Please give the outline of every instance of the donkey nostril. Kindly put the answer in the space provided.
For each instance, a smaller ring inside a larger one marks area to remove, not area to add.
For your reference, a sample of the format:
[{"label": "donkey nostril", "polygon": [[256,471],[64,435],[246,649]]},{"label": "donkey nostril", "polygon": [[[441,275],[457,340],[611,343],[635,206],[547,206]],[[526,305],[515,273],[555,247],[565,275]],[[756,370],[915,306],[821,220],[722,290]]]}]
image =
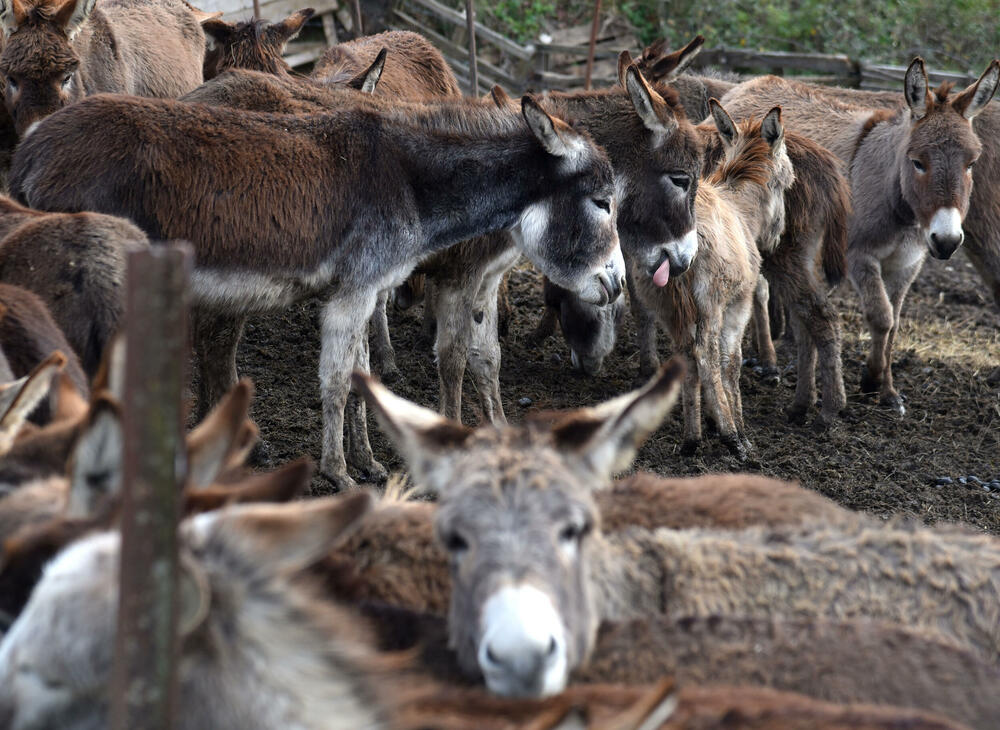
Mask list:
[{"label": "donkey nostril", "polygon": [[487,647],[487,651],[486,652],[487,658],[492,664],[496,665],[500,665],[501,663],[494,653],[491,647]]},{"label": "donkey nostril", "polygon": [[556,653],[558,646],[555,637],[551,637],[549,643],[547,652],[547,656],[552,657]]}]

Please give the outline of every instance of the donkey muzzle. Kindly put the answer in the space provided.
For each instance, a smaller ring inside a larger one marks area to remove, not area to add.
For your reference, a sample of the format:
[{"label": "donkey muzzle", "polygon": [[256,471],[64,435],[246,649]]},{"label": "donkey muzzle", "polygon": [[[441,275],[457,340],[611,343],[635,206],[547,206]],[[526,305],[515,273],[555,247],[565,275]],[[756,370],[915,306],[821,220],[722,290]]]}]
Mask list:
[{"label": "donkey muzzle", "polygon": [[958,208],[950,207],[938,209],[933,216],[926,230],[927,244],[930,252],[933,257],[940,260],[948,260],[964,241],[964,232],[962,228],[962,216]]}]

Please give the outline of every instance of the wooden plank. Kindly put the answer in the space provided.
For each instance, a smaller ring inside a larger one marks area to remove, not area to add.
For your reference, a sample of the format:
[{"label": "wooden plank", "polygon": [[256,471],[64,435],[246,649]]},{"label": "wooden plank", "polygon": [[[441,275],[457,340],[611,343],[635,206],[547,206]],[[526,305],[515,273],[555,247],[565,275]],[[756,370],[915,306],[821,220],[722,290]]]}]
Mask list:
[{"label": "wooden plank", "polygon": [[177,629],[180,610],[180,562],[177,541],[181,488],[186,472],[182,395],[187,361],[189,278],[193,257],[189,244],[157,246],[127,255],[125,375],[122,422],[124,442],[118,621],[111,680],[110,727],[114,730],[173,730],[176,704],[178,649]]},{"label": "wooden plank", "polygon": [[[261,0],[261,15],[263,19],[277,21],[285,18],[305,6],[313,7],[319,15],[338,9],[340,5],[338,0],[287,0]],[[206,12],[223,12],[223,19],[231,22],[249,19],[253,14],[253,7],[252,0],[199,0],[195,5]]]},{"label": "wooden plank", "polygon": [[786,52],[764,52],[742,49],[728,49],[720,48],[702,50],[694,60],[694,64],[699,66],[714,65],[739,68],[744,67],[769,69],[776,68],[810,71],[819,73],[851,75],[856,74],[856,65],[846,55],[816,54],[809,54]]},{"label": "wooden plank", "polygon": [[[496,46],[509,54],[521,59],[531,58],[535,51],[533,46],[524,47],[479,23],[475,23],[475,30],[477,37]],[[465,17],[460,13],[433,0],[403,0],[402,5],[408,5],[418,6],[434,14],[440,18],[460,26],[465,26]]]},{"label": "wooden plank", "polygon": [[[537,51],[550,54],[569,55],[575,55],[580,56],[585,59],[589,49],[585,46],[573,46],[549,43],[544,44],[540,43],[536,45]],[[617,59],[621,50],[609,50],[598,47],[595,51],[595,59]]]},{"label": "wooden plank", "polygon": [[329,46],[323,42],[306,42],[308,43],[289,44],[283,59],[293,68],[313,62],[320,57]]}]

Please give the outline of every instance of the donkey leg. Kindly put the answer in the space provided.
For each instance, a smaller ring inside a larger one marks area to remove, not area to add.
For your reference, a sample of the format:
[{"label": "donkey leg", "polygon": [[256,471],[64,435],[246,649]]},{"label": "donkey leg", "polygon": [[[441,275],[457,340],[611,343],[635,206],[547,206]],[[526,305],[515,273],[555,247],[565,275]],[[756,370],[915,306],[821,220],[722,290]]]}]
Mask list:
[{"label": "donkey leg", "polygon": [[886,285],[892,308],[892,325],[887,337],[885,348],[885,376],[881,384],[879,404],[896,410],[901,415],[905,415],[906,410],[902,398],[894,387],[892,372],[892,350],[899,326],[901,309],[907,292],[921,269],[923,261],[922,259],[913,266],[889,272],[886,278]]},{"label": "donkey leg", "polygon": [[636,293],[632,274],[629,270],[627,277],[630,307],[636,327],[639,351],[639,377],[644,380],[650,378],[657,370],[659,366],[659,359],[657,351],[656,322],[655,316],[643,305]]},{"label": "donkey leg", "polygon": [[680,452],[682,456],[690,456],[695,454],[702,438],[701,409],[701,384],[695,359],[691,348],[682,351],[687,364],[682,393],[682,401],[684,424],[684,440],[681,446]]},{"label": "donkey leg", "polygon": [[742,412],[742,399],[740,383],[740,376],[742,368],[742,344],[744,333],[749,323],[754,302],[754,296],[748,292],[747,297],[732,304],[725,312],[721,336],[721,370],[724,386],[738,439],[749,454],[754,448],[747,435]]},{"label": "donkey leg", "polygon": [[722,311],[708,313],[700,313],[695,342],[694,353],[699,373],[703,386],[707,409],[716,421],[721,441],[741,460],[747,457],[746,449],[738,438],[729,401],[722,382],[720,341],[722,333]]},{"label": "donkey leg", "polygon": [[[776,385],[780,382],[780,375],[777,365],[777,358],[771,333],[769,309],[770,289],[768,280],[761,274],[758,279],[753,298],[753,320],[757,354],[760,368],[759,375],[765,382]],[[758,372],[755,367],[754,372]]]},{"label": "donkey leg", "polygon": [[398,380],[401,375],[395,361],[394,351],[391,341],[387,318],[387,303],[391,290],[384,290],[379,292],[376,302],[375,309],[369,322],[370,328],[369,334],[370,356],[372,363],[372,369],[380,378],[384,382],[389,383]]},{"label": "donkey leg", "polygon": [[497,262],[484,277],[480,286],[473,315],[473,332],[469,358],[469,369],[482,405],[484,419],[494,424],[505,424],[506,420],[500,395],[499,378],[501,358],[499,319],[500,289],[508,270],[518,258],[518,253]]},{"label": "donkey leg", "polygon": [[437,325],[438,297],[438,288],[435,281],[434,282],[429,275],[425,280],[423,298],[424,302],[423,311],[423,315],[421,323],[421,337],[428,346],[435,342],[435,337]]},{"label": "donkey leg", "polygon": [[[356,471],[363,482],[383,485],[388,479],[388,472],[374,457],[368,436],[366,406],[363,398],[353,391],[349,393],[345,413],[346,462]],[[355,369],[364,372],[369,372],[369,360],[368,343],[366,337],[361,337],[354,364]]]},{"label": "donkey leg", "polygon": [[838,314],[820,284],[813,293],[813,305],[809,311],[809,318],[805,324],[817,349],[822,393],[822,402],[821,411],[816,425],[823,427],[831,426],[846,408],[847,403],[842,369],[841,338]]},{"label": "donkey leg", "polygon": [[529,341],[534,344],[541,344],[554,334],[558,321],[558,314],[552,307],[544,306],[543,312],[538,324],[529,336]]},{"label": "donkey leg", "polygon": [[797,380],[795,394],[791,405],[786,412],[790,423],[804,424],[810,409],[814,404],[816,399],[815,374],[817,349],[809,328],[800,311],[796,310],[791,313],[791,324],[796,343],[797,359]]},{"label": "donkey leg", "polygon": [[351,370],[355,364],[368,319],[374,308],[377,290],[365,290],[333,297],[325,306],[322,314],[320,367],[319,371],[323,416],[323,436],[320,472],[339,490],[356,488],[356,482],[348,475],[344,447],[344,418],[350,385]]},{"label": "donkey leg", "polygon": [[196,413],[199,420],[236,384],[238,377],[236,366],[236,353],[246,319],[245,315],[225,315],[199,308],[195,310],[192,325],[192,336],[194,349],[197,353],[200,377]]},{"label": "donkey leg", "polygon": [[871,256],[860,256],[849,261],[849,272],[851,280],[859,296],[872,341],[871,348],[861,382],[861,390],[865,393],[874,393],[880,391],[885,377],[886,367],[886,347],[893,322],[893,309],[883,282],[880,262]]},{"label": "donkey leg", "polygon": [[439,379],[440,413],[454,420],[461,421],[461,412],[463,381],[473,336],[473,310],[475,303],[475,291],[479,281],[470,284],[467,280],[460,282],[436,283],[433,287],[434,317],[437,322],[435,348]]}]

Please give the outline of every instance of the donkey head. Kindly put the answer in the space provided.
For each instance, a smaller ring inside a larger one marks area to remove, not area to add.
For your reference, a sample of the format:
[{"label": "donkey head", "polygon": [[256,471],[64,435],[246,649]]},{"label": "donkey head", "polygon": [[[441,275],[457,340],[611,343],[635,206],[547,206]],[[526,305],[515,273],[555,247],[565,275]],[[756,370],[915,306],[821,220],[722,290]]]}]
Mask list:
[{"label": "donkey head", "polygon": [[643,49],[640,57],[636,63],[639,69],[647,79],[658,81],[667,81],[675,78],[684,72],[690,65],[701,51],[705,41],[703,35],[698,35],[681,49],[673,52],[669,51],[668,43],[665,38],[660,39]]},{"label": "donkey head", "polygon": [[642,125],[630,138],[628,147],[616,151],[618,169],[625,171],[624,183],[627,188],[623,195],[618,224],[631,264],[647,269],[658,287],[665,285],[669,276],[683,273],[690,265],[698,248],[694,205],[703,154],[702,144],[695,129],[687,120],[674,90],[663,86],[654,89],[645,80],[635,65],[624,52],[619,61],[620,80]]},{"label": "donkey head", "polygon": [[709,100],[710,111],[722,145],[724,158],[706,179],[715,184],[728,184],[735,194],[733,201],[740,209],[742,216],[755,233],[758,248],[763,251],[773,251],[780,241],[785,225],[785,193],[794,183],[794,169],[786,149],[780,107],[774,107],[760,120],[746,120],[737,125],[715,98]]},{"label": "donkey head", "polygon": [[990,103],[1000,81],[1000,62],[994,60],[978,80],[959,94],[948,97],[949,85],[945,84],[931,94],[923,62],[917,58],[909,65],[904,82],[904,95],[910,111],[910,127],[905,146],[901,149],[900,178],[903,199],[912,209],[917,222],[924,232],[931,255],[939,259],[948,259],[965,239],[962,225],[969,203],[973,183],[972,168],[981,153],[982,146],[970,122]]},{"label": "donkey head", "polygon": [[80,99],[84,94],[78,70],[80,59],[71,41],[88,19],[97,0],[52,0],[51,4],[46,0],[0,0],[0,19],[4,32],[4,43],[0,59],[0,72],[4,80],[4,99],[18,134],[23,137],[35,123],[64,106]]},{"label": "donkey head", "polygon": [[207,45],[202,75],[206,81],[229,69],[243,69],[275,74],[290,74],[292,70],[282,57],[286,44],[297,36],[304,25],[316,12],[311,8],[304,8],[275,24],[262,20],[252,20],[236,23],[231,23],[218,19],[205,19],[201,24],[206,36]]},{"label": "donkey head", "polygon": [[602,369],[604,360],[614,349],[625,308],[624,297],[607,306],[601,307],[583,302],[577,296],[545,279],[544,284],[544,294],[545,304],[558,319],[562,334],[570,349],[572,366],[578,371],[590,376],[596,376]]},{"label": "donkey head", "polygon": [[466,671],[483,674],[490,690],[502,695],[542,696],[563,690],[570,671],[585,661],[594,643],[598,616],[589,582],[589,564],[599,546],[598,513],[591,493],[609,484],[614,473],[628,467],[641,443],[659,424],[676,399],[684,366],[674,359],[646,387],[596,407],[534,417],[521,426],[482,426],[473,430],[398,397],[365,375],[355,374],[355,384],[373,408],[382,427],[406,460],[416,483],[440,494],[435,526],[437,536],[451,557],[452,592],[449,616],[449,641]]},{"label": "donkey head", "polygon": [[[371,721],[348,711],[358,709],[352,686],[333,688],[332,681],[352,682],[352,671],[365,651],[356,641],[357,625],[331,607],[315,607],[287,578],[318,560],[336,546],[371,506],[371,496],[362,493],[303,503],[237,506],[191,518],[180,526],[179,632],[182,644],[180,727],[277,727],[289,718],[287,705],[298,707],[292,713],[315,711],[305,707],[312,701],[324,706],[322,712],[349,712],[346,725],[360,727]],[[72,544],[48,565],[29,602],[0,647],[0,726],[14,730],[30,728],[93,728],[106,726],[108,688],[116,628],[120,542],[117,532],[101,533]],[[287,674],[260,673],[261,660]],[[285,707],[269,717],[269,705]]]},{"label": "donkey head", "polygon": [[603,305],[616,300],[622,292],[625,279],[625,269],[616,227],[617,205],[612,167],[607,155],[587,134],[548,114],[534,97],[529,95],[522,98],[522,114],[543,152],[537,159],[541,179],[548,182],[544,197],[526,206],[509,232],[520,250],[558,285],[576,292],[585,301]]}]

